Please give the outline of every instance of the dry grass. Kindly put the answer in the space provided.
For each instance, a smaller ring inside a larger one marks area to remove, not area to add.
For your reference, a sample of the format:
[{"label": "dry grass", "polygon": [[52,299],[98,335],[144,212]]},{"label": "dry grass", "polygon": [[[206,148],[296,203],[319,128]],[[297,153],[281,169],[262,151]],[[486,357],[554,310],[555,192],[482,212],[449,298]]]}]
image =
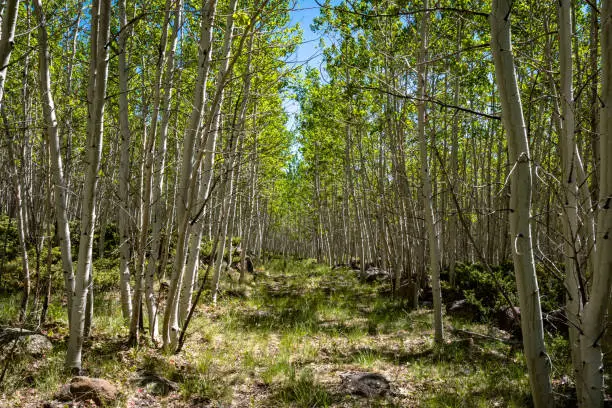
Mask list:
[{"label": "dry grass", "polygon": [[[122,389],[123,396],[118,406],[219,407],[477,407],[525,407],[531,404],[524,361],[520,352],[503,343],[491,340],[455,338],[449,335],[443,346],[432,343],[431,314],[430,310],[407,311],[402,304],[384,296],[388,289],[384,284],[365,285],[359,282],[352,271],[331,269],[306,261],[287,264],[271,263],[248,287],[249,298],[222,295],[217,306],[201,305],[191,327],[185,349],[177,356],[168,356],[146,345],[136,348],[127,348],[119,308],[113,306],[111,315],[99,316],[93,338],[84,354],[84,367],[90,374],[110,379]],[[60,384],[69,379],[60,371],[65,345],[62,335],[55,335],[55,350],[36,369],[33,382],[22,380],[31,362],[15,363],[0,400],[1,406],[35,406],[52,397]],[[382,374],[392,383],[392,394],[376,399],[367,399],[346,393],[340,374],[347,371],[370,371]],[[180,384],[180,390],[165,397],[154,397],[130,385],[129,378],[142,367],[153,370]],[[447,327],[462,325],[472,331],[491,334],[491,329],[484,325],[472,325],[466,322],[446,321]],[[62,333],[62,322],[56,324],[55,333]]]}]

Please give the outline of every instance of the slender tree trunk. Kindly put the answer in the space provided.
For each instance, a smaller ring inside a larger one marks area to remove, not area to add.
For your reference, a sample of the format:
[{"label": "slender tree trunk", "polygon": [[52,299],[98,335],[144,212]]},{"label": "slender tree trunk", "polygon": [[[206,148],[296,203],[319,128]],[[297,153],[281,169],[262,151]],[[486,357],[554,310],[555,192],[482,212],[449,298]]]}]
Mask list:
[{"label": "slender tree trunk", "polygon": [[198,76],[194,91],[192,109],[185,135],[183,147],[183,159],[177,192],[176,206],[178,227],[176,252],[173,269],[163,322],[162,335],[164,348],[171,348],[171,338],[177,338],[176,327],[171,327],[171,321],[177,309],[180,283],[185,269],[186,247],[189,232],[188,205],[193,165],[195,143],[199,128],[206,95],[206,86],[212,54],[212,48],[213,22],[217,4],[216,0],[207,1],[202,0],[202,17],[199,49]]},{"label": "slender tree trunk", "polygon": [[107,45],[110,35],[110,24],[111,4],[110,0],[94,0],[92,5],[91,26],[91,48],[88,98],[89,106],[87,156],[87,164],[86,177],[81,200],[81,227],[78,262],[74,294],[72,303],[71,318],[72,322],[66,357],[66,368],[80,373],[82,348],[84,337],[85,313],[86,300],[92,280],[91,271],[91,264],[95,217],[95,204],[98,176],[103,140],[103,128],[104,110],[108,71],[108,50]]},{"label": "slender tree trunk", "polygon": [[[18,12],[19,0],[8,0],[5,6],[2,10],[2,16],[0,38],[0,109],[3,109],[3,98],[6,79],[10,58],[14,44],[14,35]],[[2,115],[5,118],[5,113],[3,110]],[[8,124],[5,119],[5,126],[8,126]],[[6,246],[4,252],[6,254]]]},{"label": "slender tree trunk", "polygon": [[[458,194],[457,190],[458,184],[458,144],[460,128],[460,120],[461,116],[458,111],[454,113],[452,121],[450,165],[451,169],[451,190]],[[457,260],[457,244],[456,235],[458,231],[458,222],[456,216],[451,216],[449,220],[449,240],[448,251],[450,283],[454,288],[455,282],[455,264]],[[460,82],[460,76],[455,79],[453,102],[455,106],[459,106]],[[457,33],[457,48],[461,49],[462,29],[462,24],[460,21]],[[459,61],[462,54],[458,54]]]},{"label": "slender tree trunk", "polygon": [[174,12],[174,24],[165,66],[159,65],[159,70],[165,69],[163,85],[163,95],[161,99],[161,124],[158,134],[156,161],[158,167],[155,172],[154,176],[152,196],[152,249],[145,276],[145,294],[149,324],[151,339],[156,342],[159,335],[157,320],[157,309],[154,290],[154,277],[159,264],[162,245],[162,229],[165,219],[166,207],[162,195],[164,185],[167,142],[170,113],[170,106],[174,77],[175,54],[180,30],[182,26],[182,14],[183,0],[176,1]]},{"label": "slender tree trunk", "polygon": [[502,106],[502,118],[507,137],[510,162],[512,166],[511,177],[510,229],[513,242],[513,256],[521,313],[521,323],[525,355],[529,374],[533,400],[536,408],[553,406],[552,390],[550,380],[550,363],[545,349],[539,292],[533,253],[531,225],[531,198],[532,184],[531,161],[520,96],[516,76],[511,46],[510,25],[511,0],[494,0],[490,17],[491,31],[491,44],[494,61],[496,77]]},{"label": "slender tree trunk", "polygon": [[[434,338],[436,342],[441,343],[444,337],[443,332],[442,305],[440,279],[440,269],[441,269],[439,244],[438,240],[433,202],[431,180],[429,169],[427,148],[427,138],[425,132],[425,101],[426,93],[425,89],[427,82],[426,66],[428,43],[428,27],[429,13],[425,11],[421,25],[421,48],[419,53],[418,76],[418,94],[420,100],[417,105],[418,113],[418,131],[419,141],[421,177],[423,185],[422,200],[427,229],[429,252],[429,267],[432,278],[432,285],[434,308]],[[428,0],[425,0],[424,9],[428,9]]]},{"label": "slender tree trunk", "polygon": [[[591,185],[592,201],[597,202],[599,191],[599,174],[600,152],[599,128],[600,106],[598,91],[599,65],[599,57],[598,53],[599,41],[599,11],[597,7],[590,7],[589,15],[590,23],[589,55],[590,77],[591,84],[590,89],[590,102],[589,111],[591,155],[590,159],[593,176]],[[598,1],[594,0],[595,6],[597,5]]]},{"label": "slender tree trunk", "polygon": [[120,239],[120,266],[119,271],[122,314],[124,319],[129,322],[132,316],[132,306],[129,265],[131,256],[130,231],[130,188],[130,150],[131,134],[129,125],[128,84],[127,52],[126,47],[128,36],[126,9],[126,0],[119,0],[119,13],[120,27],[118,64],[120,93],[119,98],[119,120],[121,140],[120,157],[119,190],[119,206],[118,223]]},{"label": "slender tree trunk", "polygon": [[[136,263],[134,267],[134,287],[132,301],[132,315],[129,328],[129,335],[128,344],[132,345],[136,345],[139,340],[140,329],[143,325],[142,306],[143,284],[144,270],[146,259],[146,250],[148,239],[148,223],[150,211],[150,174],[149,170],[150,150],[150,141],[148,121],[149,115],[149,107],[146,93],[143,92],[141,96],[142,110],[141,114],[142,124],[142,150],[140,164],[139,191],[138,222],[135,235],[137,235],[136,241],[137,255]],[[145,89],[145,75],[141,75],[142,84],[142,88]],[[142,60],[142,66],[145,67],[145,60],[143,55]]]},{"label": "slender tree trunk", "polygon": [[[151,218],[153,179],[154,153],[158,131],[158,126],[160,110],[163,74],[166,60],[166,54],[168,35],[168,29],[171,12],[171,0],[166,0],[166,4],[159,48],[159,54],[155,74],[155,80],[153,94],[153,100],[152,119],[150,128],[151,133],[146,140],[144,152],[144,163],[142,179],[142,208],[138,253],[136,285],[133,308],[136,312],[132,317],[130,328],[130,344],[137,344],[139,337],[139,325],[142,318],[140,314],[142,298],[142,277],[145,277],[145,290],[148,290],[147,299],[147,308],[149,315],[149,323],[152,328],[151,334],[154,340],[157,336],[156,329],[156,322],[154,306],[153,281],[147,270],[147,248],[149,241],[149,229]],[[154,263],[149,269],[155,270]]]},{"label": "slender tree trunk", "polygon": [[[200,221],[194,228],[190,238],[186,269],[181,283],[181,287],[178,310],[179,315],[178,320],[180,325],[184,322],[189,309],[194,285],[197,279],[199,264],[199,257],[203,231],[203,221]],[[205,187],[202,178],[202,172],[198,171],[195,190],[199,196],[203,197],[206,193],[202,191]],[[210,206],[205,207],[210,208]]]},{"label": "slender tree trunk", "polygon": [[612,209],[610,205],[612,198],[612,18],[612,1],[603,1],[601,11],[601,47],[602,53],[601,70],[602,85],[601,89],[600,128],[599,140],[600,144],[599,200],[597,226],[597,250],[595,254],[595,266],[590,298],[584,307],[582,332],[580,340],[584,386],[580,403],[581,407],[598,407],[603,406],[604,381],[603,376],[603,357],[601,347],[601,340],[605,330],[606,310],[609,302],[611,281],[610,274],[612,267],[612,252],[610,248],[610,231],[612,231]]},{"label": "slender tree trunk", "polygon": [[247,200],[247,218],[245,230],[244,242],[241,242],[242,251],[241,258],[240,283],[243,283],[247,267],[247,262],[251,261],[248,252],[253,245],[252,243],[253,231],[253,220],[255,216],[256,183],[257,177],[257,135],[255,135],[253,142],[253,150],[250,155],[249,178],[249,194]]},{"label": "slender tree trunk", "polygon": [[22,281],[23,287],[22,300],[20,305],[19,320],[22,324],[26,320],[28,302],[31,289],[29,263],[26,238],[25,223],[25,210],[23,200],[22,191],[23,191],[21,174],[14,151],[14,141],[4,106],[2,105],[2,114],[5,126],[6,134],[8,141],[8,157],[11,164],[12,182],[15,195],[15,202],[17,214],[17,225],[18,239],[20,248],[22,264]]},{"label": "slender tree trunk", "polygon": [[564,233],[565,273],[565,287],[567,291],[566,308],[567,317],[571,323],[569,324],[570,348],[578,399],[581,400],[583,387],[579,331],[581,316],[582,302],[580,287],[580,268],[578,254],[580,243],[578,224],[578,188],[576,180],[577,166],[582,164],[575,159],[577,151],[575,136],[574,102],[572,85],[573,77],[572,54],[572,27],[571,0],[560,0],[558,4],[559,32],[560,43],[559,48],[560,72],[561,81],[560,92],[561,111],[560,126],[560,148],[562,164],[562,189],[564,197],[563,226]]},{"label": "slender tree trunk", "polygon": [[52,237],[52,220],[53,216],[52,212],[51,193],[52,187],[51,176],[49,173],[48,177],[46,197],[47,217],[47,226],[46,230],[47,240],[47,254],[46,265],[47,277],[44,290],[45,290],[39,321],[39,326],[42,326],[46,321],[49,303],[50,303],[53,274],[52,263],[53,265],[53,256],[52,252],[54,240]]},{"label": "slender tree trunk", "polygon": [[[66,191],[70,187],[70,182],[72,158],[73,118],[73,107],[69,106],[65,121],[65,125],[60,127],[59,147],[62,145],[62,140],[65,140],[66,145],[65,150],[65,162],[63,186]],[[76,6],[77,14],[74,25],[74,32],[71,41],[71,52],[66,71],[66,85],[64,93],[66,97],[71,98],[73,90],[73,79],[74,65],[76,60],[79,31],[82,16],[83,2],[85,0],[80,0]],[[71,195],[65,195],[65,208],[70,208]],[[71,296],[68,296],[69,300],[68,304],[69,310],[68,314],[70,315],[71,305]],[[71,287],[74,288],[74,277],[71,283]]]},{"label": "slender tree trunk", "polygon": [[14,35],[18,14],[20,0],[8,0],[3,10],[0,43],[0,103],[2,103],[7,73],[11,55],[14,44]]},{"label": "slender tree trunk", "polygon": [[[231,50],[234,34],[234,20],[233,16],[237,6],[237,0],[231,0],[229,12],[226,23],[226,29],[224,40],[221,65],[217,74],[215,95],[213,99],[212,106],[207,121],[204,128],[208,130],[207,134],[203,160],[202,175],[204,179],[202,202],[206,202],[212,192],[212,181],[214,166],[216,146],[221,122],[221,107],[223,103],[225,83],[230,69],[230,62]],[[213,294],[213,301],[216,302],[216,297],[220,273],[220,268],[215,267],[212,280]],[[224,237],[222,236],[219,241],[219,245],[224,249],[225,245]],[[225,201],[225,197],[221,196],[222,208]],[[197,228],[202,228],[200,224]]]}]

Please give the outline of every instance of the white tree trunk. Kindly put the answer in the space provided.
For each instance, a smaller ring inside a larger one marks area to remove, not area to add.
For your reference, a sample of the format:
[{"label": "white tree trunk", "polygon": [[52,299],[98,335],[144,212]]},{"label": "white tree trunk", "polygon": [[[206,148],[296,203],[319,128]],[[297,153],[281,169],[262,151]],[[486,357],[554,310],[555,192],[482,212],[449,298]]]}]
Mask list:
[{"label": "white tree trunk", "polygon": [[164,188],[165,166],[170,110],[170,104],[172,93],[174,77],[174,57],[178,40],[178,34],[182,24],[182,14],[183,0],[176,1],[174,12],[174,22],[164,75],[165,80],[163,84],[164,90],[161,105],[161,125],[159,131],[156,157],[157,169],[154,175],[152,198],[152,249],[145,276],[145,295],[151,339],[156,343],[159,333],[157,319],[158,314],[154,289],[154,281],[155,273],[158,267],[160,252],[162,248],[162,228],[165,224],[166,212],[162,192]]},{"label": "white tree trunk", "polygon": [[604,389],[603,370],[603,359],[601,343],[606,326],[606,310],[609,303],[612,265],[612,252],[610,243],[612,227],[612,210],[611,206],[612,196],[612,0],[603,0],[601,10],[601,22],[602,26],[601,39],[601,76],[602,80],[601,93],[600,128],[600,165],[599,200],[597,226],[597,247],[594,272],[592,282],[590,298],[584,307],[582,332],[580,339],[584,387],[582,393],[581,407],[598,407],[603,406],[603,393]]},{"label": "white tree trunk", "polygon": [[147,266],[146,256],[149,239],[149,229],[151,218],[153,179],[154,153],[156,142],[160,109],[163,73],[165,64],[169,21],[171,13],[171,1],[167,0],[166,3],[159,47],[159,54],[155,76],[151,130],[151,134],[144,145],[144,163],[141,188],[142,196],[139,237],[136,283],[133,304],[134,312],[130,327],[130,343],[134,344],[138,342],[139,336],[139,325],[142,318],[140,314],[142,303],[142,294],[143,276],[145,280],[145,290],[149,290],[147,297],[147,310],[149,314],[149,323],[152,328],[151,334],[154,340],[157,336],[156,329],[156,322],[154,306],[153,281],[146,272]]},{"label": "white tree trunk", "polygon": [[66,187],[64,178],[60,139],[58,133],[58,126],[56,116],[55,105],[51,89],[50,60],[46,19],[40,0],[34,0],[33,3],[38,25],[39,65],[39,76],[42,105],[45,124],[45,132],[49,146],[51,166],[53,177],[55,203],[55,213],[62,263],[66,296],[68,300],[68,316],[70,316],[72,296],[74,289],[74,276],[72,260],[70,231],[66,207]]},{"label": "white tree trunk", "polygon": [[[178,321],[181,325],[185,320],[190,307],[193,290],[197,276],[197,272],[199,268],[199,258],[200,248],[203,232],[203,221],[199,221],[193,228],[190,237],[186,268],[184,274],[181,286],[178,309]],[[205,183],[203,183],[201,171],[199,171],[197,176],[198,178],[194,192],[197,191],[198,196],[202,197],[206,194],[202,191],[206,188]],[[210,209],[210,204],[205,207]]]},{"label": "white tree trunk", "polygon": [[[223,101],[223,91],[229,63],[233,33],[233,15],[236,9],[237,2],[232,0],[226,24],[227,29],[224,38],[224,44],[222,53],[223,57],[216,79],[216,87],[211,107],[206,122],[203,127],[206,135],[204,148],[202,152],[203,157],[201,175],[202,179],[200,189],[192,188],[192,194],[199,193],[198,201],[202,203],[209,201],[211,192],[217,139],[220,120],[220,112]],[[193,227],[189,258],[185,278],[182,284],[181,298],[174,316],[173,324],[177,328],[174,332],[178,334],[178,324],[180,315],[186,316],[190,305],[198,265],[200,242],[202,235],[203,223],[201,219]]]},{"label": "white tree trunk", "polygon": [[6,129],[8,157],[10,164],[11,175],[14,191],[17,216],[17,225],[18,239],[21,252],[22,262],[22,271],[23,277],[22,281],[23,287],[23,292],[19,315],[19,321],[24,323],[27,315],[27,308],[30,292],[30,275],[28,253],[27,249],[25,219],[25,212],[23,196],[22,177],[20,169],[14,153],[14,139],[9,128],[9,124],[4,107],[2,107],[2,114]]},{"label": "white tree trunk", "polygon": [[531,208],[532,174],[527,137],[511,47],[510,22],[511,0],[494,0],[490,17],[491,31],[491,46],[494,60],[496,79],[501,99],[503,124],[507,135],[511,176],[510,228],[513,247],[513,258],[521,311],[521,323],[525,355],[529,374],[533,400],[536,408],[553,407],[552,390],[550,380],[550,363],[545,349],[539,293],[533,253],[531,229]]},{"label": "white tree trunk", "polygon": [[20,0],[8,0],[6,5],[3,10],[0,43],[0,102],[2,104],[7,72],[11,54],[14,44],[14,36]]},{"label": "white tree trunk", "polygon": [[567,291],[566,308],[567,317],[570,322],[569,327],[570,348],[578,399],[580,400],[583,387],[579,337],[582,303],[580,288],[578,251],[580,246],[580,239],[578,227],[578,205],[577,166],[583,164],[575,158],[577,150],[574,134],[575,128],[573,90],[572,83],[573,79],[572,58],[572,27],[571,0],[559,0],[558,5],[559,31],[560,89],[561,116],[560,122],[560,148],[562,164],[562,187],[564,196],[563,228],[564,235],[565,273],[565,287]]},{"label": "white tree trunk", "polygon": [[[211,193],[211,184],[212,180],[216,146],[221,120],[221,107],[223,103],[223,94],[226,81],[229,71],[229,65],[233,38],[234,24],[234,20],[233,16],[236,11],[237,5],[237,0],[230,0],[230,8],[226,23],[226,32],[224,37],[223,54],[223,60],[217,74],[216,83],[217,88],[215,94],[214,103],[209,120],[209,130],[206,142],[202,172],[205,182],[203,191],[205,200]],[[213,274],[212,284],[213,296],[213,302],[216,302],[219,282],[221,262],[218,260],[220,255],[222,261],[225,245],[225,237],[227,230],[227,224],[224,229],[225,233],[219,236],[219,249],[221,253],[217,253],[217,260]],[[221,213],[227,212],[226,199],[222,193],[221,197],[222,205]],[[225,174],[224,177],[231,177],[231,175]]]},{"label": "white tree trunk", "polygon": [[[419,55],[418,72],[418,91],[419,101],[417,106],[418,110],[418,130],[420,157],[421,180],[423,184],[422,199],[423,208],[425,215],[429,249],[429,267],[432,280],[432,288],[434,308],[434,338],[436,342],[441,343],[444,337],[443,332],[442,305],[440,278],[440,270],[441,268],[439,242],[436,230],[436,224],[433,203],[431,180],[429,169],[427,147],[427,138],[425,132],[425,104],[424,100],[426,96],[425,90],[427,79],[426,66],[428,42],[428,25],[429,13],[425,11],[421,25],[421,47]],[[428,9],[428,0],[424,1],[424,9]]]},{"label": "white tree trunk", "polygon": [[120,241],[120,270],[119,268],[121,301],[123,318],[129,322],[132,316],[132,304],[130,282],[130,272],[129,267],[131,247],[130,242],[130,200],[129,196],[130,176],[130,149],[131,135],[129,126],[128,93],[128,69],[126,59],[126,47],[128,35],[126,9],[126,0],[119,0],[119,14],[120,26],[118,68],[120,93],[119,98],[119,119],[121,142],[119,185],[119,212],[118,217]]},{"label": "white tree trunk", "polygon": [[92,282],[91,270],[92,252],[95,218],[95,204],[98,176],[103,140],[103,128],[104,110],[108,71],[108,50],[107,46],[110,35],[110,22],[111,0],[94,0],[92,5],[91,26],[91,59],[89,79],[89,108],[87,147],[87,165],[86,176],[81,199],[81,227],[77,271],[71,313],[71,326],[66,357],[66,367],[76,372],[80,372],[82,348],[84,338],[85,308],[89,287]]},{"label": "white tree trunk", "polygon": [[164,313],[162,333],[163,346],[167,349],[171,347],[171,338],[177,338],[177,327],[171,327],[171,320],[177,320],[176,316],[180,283],[181,283],[185,267],[186,247],[189,231],[188,212],[188,204],[193,166],[195,143],[199,128],[206,95],[206,86],[212,55],[213,22],[217,4],[216,0],[207,1],[203,0],[202,5],[202,17],[199,49],[198,72],[193,98],[192,109],[183,144],[183,155],[176,201],[177,233],[177,243],[173,269],[166,306]]},{"label": "white tree trunk", "polygon": [[[59,140],[66,140],[66,149],[63,185],[65,191],[68,191],[70,185],[72,148],[72,139],[74,131],[73,122],[73,107],[68,107],[68,111],[64,120],[64,125],[60,127],[60,136]],[[77,52],[77,48],[83,9],[82,5],[84,0],[80,0],[77,6],[77,15],[74,24],[74,30],[71,41],[71,46],[70,57],[66,69],[66,86],[63,95],[69,98],[73,91],[73,75]],[[72,194],[65,194],[65,208],[70,208],[71,198]],[[70,315],[71,306],[70,308],[71,296],[68,295],[69,299],[68,304],[68,315]],[[74,289],[74,276],[72,277],[70,294]],[[60,141],[59,146],[62,146]]]}]

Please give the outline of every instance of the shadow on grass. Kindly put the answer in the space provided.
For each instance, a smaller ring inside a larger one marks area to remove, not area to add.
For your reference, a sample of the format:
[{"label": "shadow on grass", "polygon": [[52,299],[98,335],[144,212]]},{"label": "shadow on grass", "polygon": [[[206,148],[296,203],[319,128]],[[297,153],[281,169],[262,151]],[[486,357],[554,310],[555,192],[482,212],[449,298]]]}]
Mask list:
[{"label": "shadow on grass", "polygon": [[[496,342],[467,339],[457,339],[439,346],[423,341],[412,344],[403,342],[403,335],[408,341],[416,332],[420,335],[432,329],[431,310],[410,311],[403,302],[377,296],[384,285],[363,285],[348,272],[333,272],[331,277],[318,274],[285,276],[270,276],[264,283],[260,281],[256,309],[233,315],[232,322],[237,330],[286,333],[294,331],[329,335],[335,337],[350,336],[352,340],[343,345],[364,344],[353,348],[341,347],[325,354],[326,363],[360,366],[364,369],[375,369],[381,365],[408,366],[408,375],[423,399],[419,406],[443,407],[488,406],[498,401],[501,406],[531,406],[524,364],[510,347]],[[390,406],[391,401],[376,403],[340,394],[303,371],[297,374],[286,374],[286,379],[270,388],[269,406],[327,406],[339,403],[348,406]],[[375,345],[359,339],[377,335]],[[391,335],[392,341],[385,341],[385,335]]]},{"label": "shadow on grass", "polygon": [[528,408],[533,407],[533,403],[530,394],[521,391],[511,384],[505,384],[498,382],[486,384],[485,389],[477,390],[438,390],[433,397],[423,401],[423,406],[440,408],[445,407],[482,407],[499,406]]},{"label": "shadow on grass", "polygon": [[367,397],[350,394],[348,389],[323,383],[317,380],[310,369],[306,368],[299,371],[292,369],[288,374],[286,378],[277,385],[271,387],[270,393],[264,406],[309,408],[314,407],[327,407],[331,406],[354,407],[378,407],[397,408],[405,406],[398,403],[388,396]]},{"label": "shadow on grass", "polygon": [[277,386],[273,388],[272,392],[269,397],[266,406],[288,406],[301,408],[320,407],[327,407],[333,404],[338,398],[322,384],[316,380],[314,374],[309,370],[303,370],[299,373],[292,369],[288,377]]},{"label": "shadow on grass", "polygon": [[294,330],[298,328],[312,330],[317,326],[319,303],[310,299],[303,297],[286,297],[282,302],[276,301],[270,301],[266,307],[259,307],[258,310],[253,310],[242,313],[236,317],[236,323],[239,329],[251,331],[274,331],[285,332]]},{"label": "shadow on grass", "polygon": [[437,364],[441,363],[460,364],[466,366],[484,367],[490,365],[502,367],[511,366],[518,370],[525,370],[524,366],[513,361],[510,357],[490,349],[476,346],[464,340],[457,340],[441,346],[428,346],[414,350],[407,350],[382,346],[374,348],[370,347],[358,347],[338,357],[337,362],[342,363],[353,363],[368,360],[379,360],[398,365],[416,363]]},{"label": "shadow on grass", "polygon": [[[347,277],[341,273],[334,272],[334,276],[321,278],[316,281],[310,281],[303,276],[272,275],[266,281],[259,284],[259,296],[256,310],[248,310],[233,316],[233,322],[240,330],[255,331],[270,331],[289,332],[297,329],[313,333],[324,333],[332,335],[342,335],[353,332],[359,332],[366,334],[391,333],[403,324],[408,328],[414,323],[410,318],[408,311],[402,303],[388,300],[382,301],[377,296],[377,286],[362,285],[352,276]],[[422,322],[421,327],[430,328],[430,323]]]},{"label": "shadow on grass", "polygon": [[83,349],[86,358],[95,361],[112,360],[114,361],[118,359],[119,352],[126,351],[130,349],[127,343],[127,338],[112,337],[99,335],[97,336],[92,336],[85,341]]}]

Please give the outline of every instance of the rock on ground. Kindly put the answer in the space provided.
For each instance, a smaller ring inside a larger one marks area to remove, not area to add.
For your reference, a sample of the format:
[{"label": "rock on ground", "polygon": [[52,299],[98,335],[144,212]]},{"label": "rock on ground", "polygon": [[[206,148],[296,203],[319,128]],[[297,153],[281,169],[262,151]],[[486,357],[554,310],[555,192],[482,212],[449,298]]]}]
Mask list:
[{"label": "rock on ground", "polygon": [[476,305],[469,303],[466,299],[462,299],[453,302],[447,305],[446,310],[449,315],[466,319],[470,321],[478,321],[481,317],[481,313],[479,309]]},{"label": "rock on ground", "polygon": [[6,357],[12,352],[21,355],[41,356],[52,350],[53,346],[51,342],[46,336],[33,332],[16,328],[6,328],[0,331],[0,360]]},{"label": "rock on ground", "polygon": [[118,397],[118,388],[108,381],[100,378],[93,378],[81,376],[78,376],[73,378],[69,384],[64,386],[57,397],[60,400],[71,400],[82,401],[91,399],[99,406],[105,406],[115,403]]},{"label": "rock on ground", "polygon": [[495,316],[496,323],[497,323],[499,328],[511,334],[520,336],[521,332],[520,320],[521,312],[519,307],[507,307],[498,311]]},{"label": "rock on ground", "polygon": [[370,267],[363,272],[359,271],[359,275],[362,280],[368,283],[389,279],[390,275],[388,271],[375,267]]},{"label": "rock on ground", "polygon": [[153,372],[145,371],[144,370],[138,372],[137,376],[130,381],[135,385],[142,387],[150,394],[154,395],[167,396],[170,392],[179,390],[178,384],[163,377]]},{"label": "rock on ground", "polygon": [[391,392],[390,382],[382,375],[377,373],[361,372],[346,372],[340,374],[346,394],[353,394],[363,396],[368,398],[384,396]]}]

